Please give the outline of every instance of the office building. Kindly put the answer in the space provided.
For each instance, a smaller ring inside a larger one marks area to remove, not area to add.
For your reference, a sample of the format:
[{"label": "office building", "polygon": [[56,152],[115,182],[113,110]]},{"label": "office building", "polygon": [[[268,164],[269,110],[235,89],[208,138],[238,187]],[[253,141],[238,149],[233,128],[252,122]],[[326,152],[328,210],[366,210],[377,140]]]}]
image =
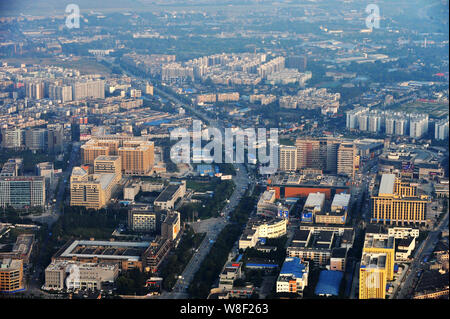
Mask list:
[{"label": "office building", "polygon": [[140,206],[134,205],[128,212],[128,226],[130,230],[138,232],[154,232],[157,227],[157,214],[151,206],[145,205]]},{"label": "office building", "polygon": [[335,195],[332,202],[330,211],[326,210],[319,212],[315,213],[315,222],[325,224],[345,224],[346,222],[350,200],[350,194],[341,193]]},{"label": "office building", "polygon": [[349,227],[335,226],[321,226],[317,225],[311,226],[302,225],[299,229],[295,231],[294,236],[287,250],[287,255],[290,257],[296,257],[307,260],[313,263],[315,266],[322,267],[329,265],[332,254],[335,249],[342,248],[348,249],[352,247],[355,234],[353,229]]},{"label": "office building", "polygon": [[316,193],[311,193],[309,194],[305,203],[303,209],[301,216],[301,220],[303,223],[307,222],[311,223],[314,222],[315,215],[321,212],[324,208],[325,198],[325,194],[318,192]]},{"label": "office building", "polygon": [[25,131],[25,144],[28,149],[35,151],[42,151],[46,149],[47,143],[47,130],[43,128],[32,128]]},{"label": "office building", "polygon": [[117,175],[117,179],[120,180],[122,176],[122,170],[121,157],[119,156],[115,156],[99,155],[94,161],[94,173],[97,174],[115,174]]},{"label": "office building", "polygon": [[218,289],[228,290],[228,291],[233,289],[234,280],[242,278],[242,263],[240,262],[228,262],[224,267],[222,271],[219,276],[219,284]]},{"label": "office building", "polygon": [[24,176],[6,177],[0,176],[0,207],[10,206],[8,205],[18,208],[37,206],[43,207],[45,204],[45,179],[41,176]]},{"label": "office building", "polygon": [[118,180],[118,175],[110,173],[98,174],[90,174],[84,169],[80,167],[74,167],[70,179],[70,206],[82,206],[88,208],[99,209],[106,206],[115,190]]},{"label": "office building", "polygon": [[77,240],[73,240],[68,242],[58,250],[52,258],[52,262],[65,261],[71,261],[83,263],[94,263],[117,264],[120,270],[126,271],[132,269],[144,270],[145,258],[145,253],[150,246],[150,242],[135,242],[113,241],[78,240]]},{"label": "office building", "polygon": [[425,224],[426,218],[427,205],[430,201],[429,197],[425,195],[417,195],[417,185],[412,183],[403,182],[393,174],[383,174],[381,179],[378,196],[371,196],[372,217],[371,222],[381,222],[384,224],[396,225],[413,224]]},{"label": "office building", "polygon": [[122,170],[125,175],[145,175],[149,174],[154,164],[154,143],[149,141],[124,141],[123,146],[118,149],[118,154],[122,159]]},{"label": "office building", "polygon": [[161,210],[173,210],[178,199],[184,197],[186,190],[186,181],[182,181],[181,183],[177,183],[169,184],[160,194],[154,201],[154,206]]},{"label": "office building", "polygon": [[250,219],[247,224],[239,240],[239,249],[245,249],[255,247],[260,239],[264,238],[278,238],[285,235],[287,231],[287,219],[283,218],[276,218],[256,217]]},{"label": "office building", "polygon": [[[50,291],[74,290],[78,289],[95,290],[100,290],[105,283],[112,284],[116,279],[119,273],[119,269],[118,264],[100,263],[92,262],[94,263],[85,263],[77,261],[61,260],[59,261],[53,261],[45,268],[45,283],[43,289]],[[69,277],[69,274],[75,267],[78,275]]]},{"label": "office building", "polygon": [[20,176],[22,175],[23,165],[23,159],[21,158],[11,158],[5,163],[4,164],[0,173],[0,176],[9,177]]},{"label": "office building", "polygon": [[52,162],[45,162],[41,163],[36,164],[36,175],[39,176],[43,176],[45,179],[46,184],[46,188],[49,189],[52,184],[54,180],[54,166]]},{"label": "office building", "polygon": [[6,259],[1,260],[0,267],[0,293],[12,293],[19,292],[25,290],[24,285],[23,268],[23,264],[22,260],[8,258],[4,258]]},{"label": "office building", "polygon": [[48,125],[47,128],[47,149],[49,153],[51,153],[58,154],[63,152],[64,150],[64,133],[63,126],[58,124],[54,124],[56,125]]}]

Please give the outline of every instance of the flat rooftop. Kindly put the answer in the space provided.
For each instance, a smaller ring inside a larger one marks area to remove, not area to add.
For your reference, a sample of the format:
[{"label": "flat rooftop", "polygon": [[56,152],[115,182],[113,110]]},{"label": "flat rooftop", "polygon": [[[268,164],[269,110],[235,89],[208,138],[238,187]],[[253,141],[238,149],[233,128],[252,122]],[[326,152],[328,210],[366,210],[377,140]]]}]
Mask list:
[{"label": "flat rooftop", "polygon": [[394,194],[395,174],[383,174],[381,179],[378,196],[392,195]]},{"label": "flat rooftop", "polygon": [[103,259],[120,259],[134,261],[138,261],[143,252],[149,247],[150,243],[148,242],[129,242],[99,241],[79,240],[75,240],[59,255],[62,257],[76,257],[93,258],[95,257]]},{"label": "flat rooftop", "polygon": [[181,187],[181,184],[169,184],[160,194],[155,200],[155,202],[165,202],[172,199],[175,193],[178,191],[179,187]]}]

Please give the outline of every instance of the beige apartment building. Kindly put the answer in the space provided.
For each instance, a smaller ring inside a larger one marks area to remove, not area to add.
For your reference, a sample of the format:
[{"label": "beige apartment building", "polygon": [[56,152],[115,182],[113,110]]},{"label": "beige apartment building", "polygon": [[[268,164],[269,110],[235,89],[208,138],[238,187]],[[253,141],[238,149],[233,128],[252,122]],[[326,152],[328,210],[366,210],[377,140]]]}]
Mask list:
[{"label": "beige apartment building", "polygon": [[297,170],[297,147],[293,146],[280,145],[279,148],[279,169],[282,171],[293,171]]}]

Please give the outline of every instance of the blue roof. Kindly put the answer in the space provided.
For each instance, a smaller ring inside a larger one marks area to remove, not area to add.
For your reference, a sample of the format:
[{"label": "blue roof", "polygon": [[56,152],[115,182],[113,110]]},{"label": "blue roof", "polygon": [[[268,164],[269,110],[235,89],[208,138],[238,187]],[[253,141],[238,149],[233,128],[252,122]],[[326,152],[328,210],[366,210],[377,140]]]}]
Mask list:
[{"label": "blue roof", "polygon": [[160,119],[162,120],[157,120],[149,122],[144,123],[144,125],[153,126],[159,126],[159,125],[172,122],[172,120],[166,119]]},{"label": "blue roof", "polygon": [[300,278],[302,277],[305,270],[305,264],[301,264],[301,259],[297,257],[290,257],[285,259],[285,261],[280,272],[280,275],[285,274],[293,274],[296,278]]},{"label": "blue roof", "polygon": [[343,277],[343,272],[339,271],[324,270],[320,273],[318,285],[316,285],[315,292],[316,295],[332,295],[337,296],[339,293],[340,284]]}]

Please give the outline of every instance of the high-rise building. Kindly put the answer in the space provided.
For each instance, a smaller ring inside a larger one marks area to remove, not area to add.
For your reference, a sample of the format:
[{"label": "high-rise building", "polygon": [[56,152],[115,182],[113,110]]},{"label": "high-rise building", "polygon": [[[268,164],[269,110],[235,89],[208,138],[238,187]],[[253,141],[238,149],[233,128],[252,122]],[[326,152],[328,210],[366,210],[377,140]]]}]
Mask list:
[{"label": "high-rise building", "polygon": [[396,119],[395,123],[395,127],[394,134],[397,135],[403,136],[406,135],[409,127],[409,123],[408,119],[407,119],[401,118],[403,119]]},{"label": "high-rise building", "polygon": [[335,174],[338,173],[339,157],[339,149],[341,149],[342,160],[341,165],[344,165],[347,153],[347,147],[341,147],[342,144],[346,145],[350,143],[341,139],[320,137],[322,138],[301,138],[296,140],[297,154],[297,169],[301,169],[308,168],[321,170],[331,174]]},{"label": "high-rise building", "polygon": [[147,175],[153,167],[154,163],[154,143],[143,139],[122,138],[122,136],[109,136],[109,139],[105,139],[97,137],[92,138],[81,147],[81,153],[83,164],[89,164],[93,165],[96,158],[101,155],[108,156],[114,156],[118,155],[121,159],[122,173],[126,175]]},{"label": "high-rise building", "polygon": [[102,174],[88,174],[87,171],[80,167],[74,167],[70,179],[70,189],[71,191],[70,206],[82,206],[88,208],[99,209],[103,207],[108,203],[117,184],[117,175],[108,173]]},{"label": "high-rise building", "polygon": [[74,142],[79,142],[80,140],[80,125],[77,121],[76,123],[76,119],[73,119],[72,123],[71,124],[71,141]]},{"label": "high-rise building", "polygon": [[118,149],[118,153],[122,160],[122,167],[124,175],[146,175],[150,172],[153,167],[154,163],[154,143],[149,141],[124,141],[123,146]]},{"label": "high-rise building", "polygon": [[369,118],[369,126],[368,128],[369,132],[377,133],[381,131],[381,127],[383,122],[383,117],[380,115],[371,115]]},{"label": "high-rise building", "polygon": [[321,145],[325,144],[325,142],[318,139],[303,139],[296,139],[297,155],[297,169],[308,168],[314,168],[323,170],[325,165],[321,159],[324,159],[321,155]]},{"label": "high-rise building", "polygon": [[47,128],[47,149],[49,153],[53,153],[58,154],[63,152],[64,150],[64,135],[63,126],[58,124],[53,124],[55,125],[48,125]]},{"label": "high-rise building", "polygon": [[37,176],[42,176],[45,178],[46,184],[46,188],[49,189],[51,184],[53,183],[54,177],[54,167],[53,162],[41,162],[43,163],[38,163],[36,166],[36,172]]},{"label": "high-rise building", "polygon": [[386,254],[386,261],[385,265],[386,271],[386,280],[393,280],[394,274],[395,248],[395,237],[392,235],[381,233],[366,233],[363,248],[363,253],[381,253]]},{"label": "high-rise building", "polygon": [[44,98],[45,86],[44,82],[36,81],[31,81],[33,82],[28,82],[25,84],[26,96],[27,98],[34,99],[39,100],[37,99],[42,99]]},{"label": "high-rise building", "polygon": [[435,123],[435,139],[438,140],[444,140],[448,139],[449,135],[449,118],[447,117],[448,118],[439,121]]},{"label": "high-rise building", "polygon": [[337,173],[346,175],[350,177],[354,177],[355,171],[355,162],[357,154],[357,149],[353,143],[340,143],[338,150],[337,169]]},{"label": "high-rise building", "polygon": [[72,83],[72,100],[80,100],[88,98],[101,98],[101,99],[105,98],[105,88],[104,90],[105,82],[102,80],[85,80]]},{"label": "high-rise building", "polygon": [[428,133],[428,115],[426,114],[422,114],[420,115],[411,115],[410,120],[410,137],[416,138],[420,138],[424,136],[424,135]]},{"label": "high-rise building", "polygon": [[146,94],[151,95],[155,94],[154,93],[154,89],[153,85],[152,85],[148,83],[146,84],[146,88],[145,90]]},{"label": "high-rise building", "polygon": [[297,147],[293,146],[280,145],[279,148],[279,169],[282,171],[293,171],[297,170]]},{"label": "high-rise building", "polygon": [[32,128],[25,131],[25,144],[27,148],[34,151],[38,150],[42,151],[46,149],[47,145],[47,130],[43,128]]},{"label": "high-rise building", "polygon": [[386,253],[381,253],[363,252],[359,272],[359,299],[385,299],[386,293],[387,273],[386,262],[387,258]]},{"label": "high-rise building", "polygon": [[28,206],[44,206],[45,202],[45,179],[41,176],[27,176],[3,177],[0,177],[0,206],[4,207],[9,205],[11,206],[20,208]]},{"label": "high-rise building", "polygon": [[395,133],[395,125],[396,119],[393,117],[387,117],[385,120],[385,124],[386,134],[390,135],[394,135]]},{"label": "high-rise building", "polygon": [[430,201],[428,196],[424,195],[417,196],[417,184],[403,182],[393,174],[383,174],[381,180],[379,188],[378,196],[371,196],[372,215],[371,222],[381,222],[384,224],[393,224],[397,225],[412,224],[424,224],[426,221],[426,217],[427,205]]},{"label": "high-rise building", "polygon": [[68,85],[67,85],[50,84],[48,89],[49,91],[49,99],[56,101],[60,101],[63,103],[70,101],[72,101],[72,87]]},{"label": "high-rise building", "polygon": [[5,148],[18,149],[22,147],[25,143],[25,131],[21,129],[17,128],[12,128],[10,129],[6,129],[2,130],[2,147]]}]

